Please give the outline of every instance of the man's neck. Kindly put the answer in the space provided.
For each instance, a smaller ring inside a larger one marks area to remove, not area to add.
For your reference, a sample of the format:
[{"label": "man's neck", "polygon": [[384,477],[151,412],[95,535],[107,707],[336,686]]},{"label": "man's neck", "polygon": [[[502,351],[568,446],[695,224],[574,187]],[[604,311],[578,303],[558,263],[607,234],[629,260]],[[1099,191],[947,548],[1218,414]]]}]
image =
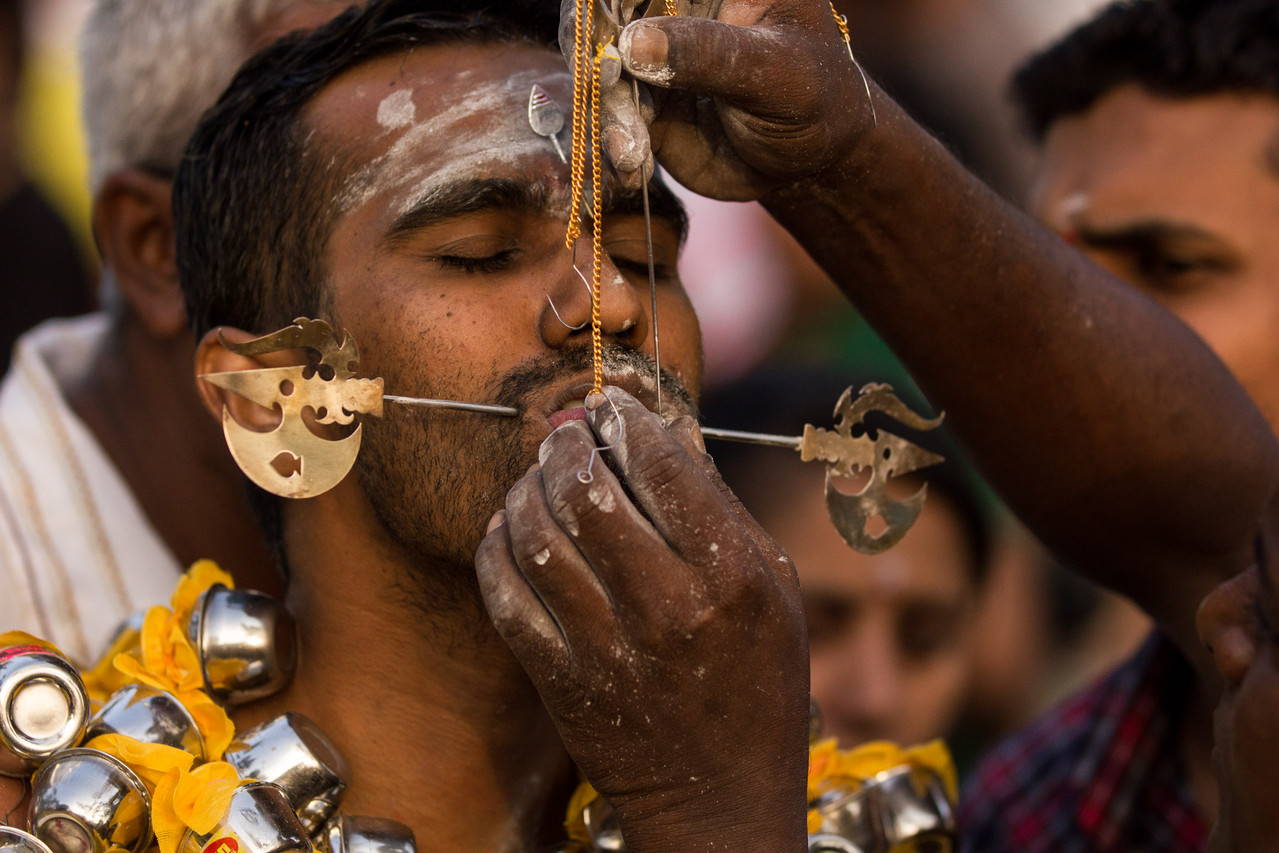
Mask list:
[{"label": "man's neck", "polygon": [[217,425],[200,404],[191,375],[195,350],[188,334],[175,339],[156,339],[124,312],[114,315],[100,348],[82,376],[61,378],[63,393],[73,410],[87,425],[127,483],[146,516],[182,566],[202,558],[214,558],[236,577],[237,584],[279,595],[283,584],[245,501],[241,477],[227,453]]},{"label": "man's neck", "polygon": [[357,503],[314,501],[305,506],[306,524],[289,524],[289,531],[311,531],[304,539],[292,532],[287,544],[293,569],[287,605],[300,624],[301,649],[299,669],[287,690],[265,702],[245,707],[235,717],[239,729],[291,710],[305,714],[333,739],[350,764],[349,786],[342,808],[347,814],[366,814],[398,820],[412,827],[424,844],[441,851],[524,851],[563,837],[564,806],[575,779],[570,762],[534,688],[488,620],[479,601],[435,609],[422,602],[420,568],[408,569],[389,546],[363,534],[373,528]]}]

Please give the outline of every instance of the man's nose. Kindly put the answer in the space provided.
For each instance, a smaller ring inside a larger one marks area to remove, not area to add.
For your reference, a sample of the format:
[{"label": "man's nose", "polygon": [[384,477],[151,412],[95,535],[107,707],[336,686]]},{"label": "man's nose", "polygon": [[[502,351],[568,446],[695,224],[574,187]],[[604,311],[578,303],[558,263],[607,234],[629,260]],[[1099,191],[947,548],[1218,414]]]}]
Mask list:
[{"label": "man's nose", "polygon": [[[585,235],[578,239],[574,253],[565,252],[561,271],[547,297],[547,303],[540,318],[540,329],[543,340],[550,347],[559,348],[583,335],[589,336],[592,317],[593,258],[590,237]],[[633,347],[641,345],[647,333],[647,315],[644,300],[609,257],[604,254],[600,270],[600,308],[599,320],[602,333]]]},{"label": "man's nose", "polygon": [[878,632],[864,631],[854,638],[849,638],[841,652],[841,666],[843,673],[837,702],[849,723],[870,738],[891,737],[895,719],[901,710],[902,686],[901,663],[894,651],[891,638],[874,636]]},{"label": "man's nose", "polygon": [[1221,584],[1204,598],[1196,612],[1196,624],[1200,639],[1212,654],[1216,667],[1230,687],[1236,687],[1243,681],[1256,657],[1258,642],[1254,611],[1257,596],[1260,592],[1257,574],[1258,569],[1254,567]]}]

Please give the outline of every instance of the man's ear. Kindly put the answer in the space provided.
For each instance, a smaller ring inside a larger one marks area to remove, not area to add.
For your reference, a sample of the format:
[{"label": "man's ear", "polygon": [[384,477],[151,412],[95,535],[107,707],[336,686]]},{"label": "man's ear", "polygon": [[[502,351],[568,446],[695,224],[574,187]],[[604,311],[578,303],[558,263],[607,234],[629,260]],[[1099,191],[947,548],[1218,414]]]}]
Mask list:
[{"label": "man's ear", "polygon": [[92,217],[94,235],[105,266],[109,268],[122,296],[145,329],[158,338],[171,338],[187,331],[187,317],[178,279],[175,256],[175,237],[171,203],[172,181],[138,170],[125,170],[108,176],[94,201]]},{"label": "man's ear", "polygon": [[[242,343],[258,336],[239,329],[220,327],[208,332],[199,343],[196,352],[196,375],[250,370],[281,366],[277,363],[268,364],[253,357],[235,354],[222,343],[223,339],[233,343]],[[279,425],[281,415],[276,411],[260,406],[241,396],[205,380],[197,379],[198,390],[205,407],[221,422],[224,406],[241,426],[258,431],[269,431]]]}]

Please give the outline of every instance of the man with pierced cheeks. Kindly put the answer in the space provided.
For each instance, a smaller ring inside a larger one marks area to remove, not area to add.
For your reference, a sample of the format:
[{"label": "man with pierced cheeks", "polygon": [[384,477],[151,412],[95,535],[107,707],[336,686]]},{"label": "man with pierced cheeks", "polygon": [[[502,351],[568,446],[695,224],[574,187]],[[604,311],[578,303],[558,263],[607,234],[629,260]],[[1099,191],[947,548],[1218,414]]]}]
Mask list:
[{"label": "man with pierced cheeks", "polygon": [[[567,107],[572,93],[543,3],[389,0],[262,54],[245,69],[193,138],[174,193],[180,264],[203,374],[285,363],[286,355],[246,359],[221,344],[271,332],[301,315],[323,317],[360,341],[363,374],[384,376],[389,392],[516,405],[519,418],[394,411],[365,422],[366,446],[352,477],[322,497],[263,507],[291,579],[289,605],[303,626],[304,659],[289,690],[238,718],[242,726],[289,708],[312,716],[352,759],[349,810],[401,819],[438,850],[523,850],[558,836],[563,792],[580,770],[615,808],[630,851],[805,850],[806,653],[799,597],[789,560],[722,488],[690,414],[699,376],[698,328],[674,274],[682,224],[655,185],[665,421],[655,415],[643,224],[635,195],[649,148],[636,123],[611,113],[604,143],[618,171],[605,189],[602,329],[608,350],[604,396],[589,395],[588,294],[561,239],[568,210],[568,169],[526,122],[528,94],[534,82]],[[1258,534],[1275,515],[1279,446],[1244,394],[1195,336],[1148,299],[1110,277],[991,194],[859,73],[823,0],[679,2],[680,16],[631,23],[618,44],[626,67],[650,88],[652,151],[676,180],[717,198],[757,199],[794,234],[892,344],[1003,493],[1046,542],[1141,600],[1160,620],[1185,629],[1206,586],[1255,575]],[[253,428],[271,428],[273,413],[203,384],[207,406]]]},{"label": "man with pierced cheeks", "polygon": [[[303,657],[290,688],[236,719],[243,726],[289,709],[304,712],[340,745],[352,768],[346,811],[389,816],[415,827],[420,842],[438,850],[525,850],[563,838],[564,803],[579,768],[616,807],[631,849],[803,849],[808,702],[803,621],[791,562],[727,496],[700,446],[693,414],[701,360],[697,321],[674,273],[684,220],[668,193],[654,187],[654,239],[663,340],[664,422],[656,416],[645,232],[639,193],[610,190],[605,200],[602,312],[607,397],[591,397],[590,294],[564,244],[570,193],[569,173],[550,141],[530,130],[527,104],[534,83],[567,109],[573,84],[555,44],[556,13],[503,0],[483,15],[450,13],[486,3],[382,3],[257,57],[195,134],[176,190],[181,272],[200,343],[198,374],[263,366],[222,346],[282,327],[297,315],[322,316],[359,342],[362,375],[384,377],[388,392],[513,405],[518,419],[388,407],[381,420],[366,419],[364,444],[355,474],[327,494],[303,501],[266,501],[290,580],[288,604],[301,625]],[[261,430],[276,424],[274,413],[202,382],[209,409]],[[591,248],[585,236],[578,243],[577,265],[589,271]]]}]

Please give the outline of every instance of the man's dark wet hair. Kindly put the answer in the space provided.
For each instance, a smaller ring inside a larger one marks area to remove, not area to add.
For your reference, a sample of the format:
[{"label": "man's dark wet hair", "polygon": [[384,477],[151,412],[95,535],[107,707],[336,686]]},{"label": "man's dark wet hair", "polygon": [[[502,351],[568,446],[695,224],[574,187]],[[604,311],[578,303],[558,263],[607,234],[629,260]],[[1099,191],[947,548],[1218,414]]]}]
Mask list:
[{"label": "man's dark wet hair", "polygon": [[344,164],[308,152],[301,115],[318,91],[346,70],[385,55],[424,46],[452,43],[525,43],[556,49],[559,4],[542,0],[374,0],[361,9],[351,9],[314,31],[290,36],[259,53],[242,68],[215,106],[202,118],[175,177],[173,197],[178,269],[192,326],[198,336],[221,324],[263,333],[285,326],[298,315],[319,316],[324,301],[322,256],[336,213],[331,202],[345,176]]},{"label": "man's dark wet hair", "polygon": [[1054,122],[1086,111],[1105,95],[1121,85],[1136,83],[1155,95],[1178,98],[1224,94],[1263,94],[1279,97],[1279,3],[1274,0],[1122,0],[1104,10],[1051,47],[1031,58],[1013,78],[1012,89],[1030,133],[1040,142]]}]

